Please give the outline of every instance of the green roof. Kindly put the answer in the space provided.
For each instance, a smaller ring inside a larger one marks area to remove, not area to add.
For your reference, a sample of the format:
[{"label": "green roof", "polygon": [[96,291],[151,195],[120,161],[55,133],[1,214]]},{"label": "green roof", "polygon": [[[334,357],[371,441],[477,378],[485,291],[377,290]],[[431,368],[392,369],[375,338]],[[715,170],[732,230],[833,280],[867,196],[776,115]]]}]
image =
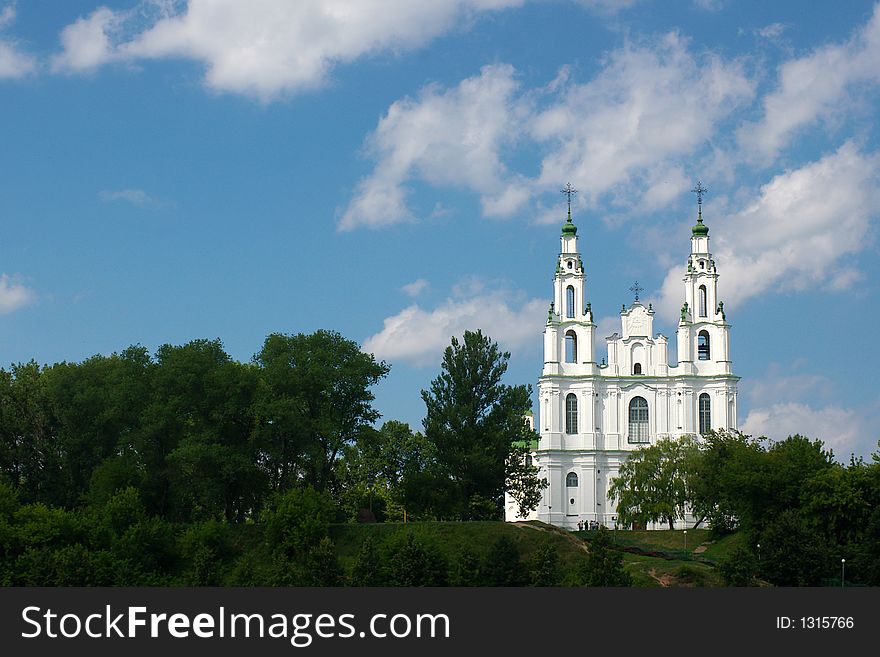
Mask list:
[{"label": "green roof", "polygon": [[562,236],[575,236],[577,232],[577,228],[572,222],[571,216],[569,213],[567,220],[562,228]]},{"label": "green roof", "polygon": [[692,231],[693,236],[708,236],[709,230],[707,226],[703,224],[701,213],[698,216],[697,224],[693,226]]}]

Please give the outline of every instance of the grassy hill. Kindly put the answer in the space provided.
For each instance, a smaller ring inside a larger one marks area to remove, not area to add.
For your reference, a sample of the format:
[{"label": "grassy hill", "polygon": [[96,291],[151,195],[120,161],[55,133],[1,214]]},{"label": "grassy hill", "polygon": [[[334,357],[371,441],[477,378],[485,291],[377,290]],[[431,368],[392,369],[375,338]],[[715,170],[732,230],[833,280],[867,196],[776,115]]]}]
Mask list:
[{"label": "grassy hill", "polygon": [[[516,544],[524,562],[542,545],[554,545],[557,550],[563,579],[586,553],[592,536],[591,532],[571,532],[537,522],[515,523],[493,522],[427,522],[419,523],[343,524],[332,526],[330,532],[342,566],[347,570],[351,568],[362,543],[367,536],[380,548],[411,533],[425,544],[433,547],[450,561],[454,560],[465,545],[479,556],[483,557],[500,537],[506,536]],[[723,586],[714,565],[732,551],[741,540],[737,534],[713,542],[707,530],[688,530],[686,551],[683,531],[617,531],[613,533],[615,546],[624,552],[624,565],[633,577],[636,586],[645,587],[680,586]]]}]

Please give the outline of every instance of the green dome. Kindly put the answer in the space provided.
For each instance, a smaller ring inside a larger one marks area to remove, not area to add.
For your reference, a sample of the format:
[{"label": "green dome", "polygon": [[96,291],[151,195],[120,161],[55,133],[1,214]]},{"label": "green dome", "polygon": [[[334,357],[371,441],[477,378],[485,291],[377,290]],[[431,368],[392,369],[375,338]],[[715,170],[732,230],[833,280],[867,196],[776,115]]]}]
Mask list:
[{"label": "green dome", "polygon": [[709,230],[707,226],[703,224],[701,216],[698,219],[697,224],[693,226],[692,231],[692,235],[696,237],[703,237],[708,236]]},{"label": "green dome", "polygon": [[570,214],[568,218],[562,229],[562,236],[576,236],[577,228],[572,222]]}]

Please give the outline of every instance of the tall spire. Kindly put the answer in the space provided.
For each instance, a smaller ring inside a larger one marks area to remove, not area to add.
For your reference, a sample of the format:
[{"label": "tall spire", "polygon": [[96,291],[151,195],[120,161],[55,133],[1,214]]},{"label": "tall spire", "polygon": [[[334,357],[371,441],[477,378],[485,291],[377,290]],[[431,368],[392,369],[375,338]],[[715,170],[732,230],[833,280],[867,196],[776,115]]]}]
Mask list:
[{"label": "tall spire", "polygon": [[704,187],[699,179],[697,184],[691,191],[697,195],[698,203],[698,215],[697,224],[692,229],[692,234],[695,236],[708,236],[708,227],[703,224],[702,217],[702,195],[708,192],[708,188]]},{"label": "tall spire", "polygon": [[576,235],[577,231],[577,227],[572,223],[571,212],[571,199],[572,195],[577,193],[577,190],[573,188],[569,182],[560,192],[567,195],[568,213],[567,220],[562,229],[562,235]]}]

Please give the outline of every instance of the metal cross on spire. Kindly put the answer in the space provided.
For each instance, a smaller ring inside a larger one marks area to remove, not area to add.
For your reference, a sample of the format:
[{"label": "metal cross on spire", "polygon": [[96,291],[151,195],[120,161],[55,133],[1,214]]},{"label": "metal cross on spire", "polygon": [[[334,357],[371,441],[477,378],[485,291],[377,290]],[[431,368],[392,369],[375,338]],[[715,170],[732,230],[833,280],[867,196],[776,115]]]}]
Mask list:
[{"label": "metal cross on spire", "polygon": [[571,213],[571,196],[579,191],[572,187],[570,181],[564,189],[560,190],[560,192],[567,195],[568,207],[568,215],[570,219]]},{"label": "metal cross on spire", "polygon": [[635,294],[635,301],[638,302],[640,293],[645,290],[637,281],[628,289]]},{"label": "metal cross on spire", "polygon": [[698,181],[695,187],[691,191],[697,194],[698,204],[701,205],[702,203],[702,194],[709,192],[708,188],[704,187],[700,181]]},{"label": "metal cross on spire", "polygon": [[702,196],[709,191],[708,188],[704,187],[699,179],[697,183],[691,192],[697,194],[698,204],[698,221],[702,222],[701,221],[701,216]]}]

